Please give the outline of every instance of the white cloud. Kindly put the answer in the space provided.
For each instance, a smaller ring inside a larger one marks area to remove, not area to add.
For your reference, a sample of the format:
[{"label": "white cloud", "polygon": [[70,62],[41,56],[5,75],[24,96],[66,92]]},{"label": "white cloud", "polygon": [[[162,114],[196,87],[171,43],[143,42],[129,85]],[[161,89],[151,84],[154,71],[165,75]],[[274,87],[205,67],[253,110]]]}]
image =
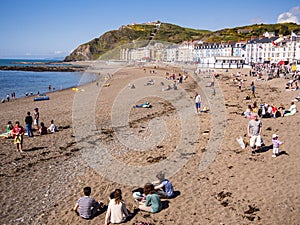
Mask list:
[{"label": "white cloud", "polygon": [[293,7],[289,12],[293,14],[294,15],[300,15],[300,6],[295,6],[297,7]]},{"label": "white cloud", "polygon": [[298,19],[297,15],[300,15],[300,7],[296,6],[297,7],[293,7],[289,12],[284,12],[279,15],[277,21],[277,23],[283,23],[290,22],[294,23],[299,24],[299,17]]}]

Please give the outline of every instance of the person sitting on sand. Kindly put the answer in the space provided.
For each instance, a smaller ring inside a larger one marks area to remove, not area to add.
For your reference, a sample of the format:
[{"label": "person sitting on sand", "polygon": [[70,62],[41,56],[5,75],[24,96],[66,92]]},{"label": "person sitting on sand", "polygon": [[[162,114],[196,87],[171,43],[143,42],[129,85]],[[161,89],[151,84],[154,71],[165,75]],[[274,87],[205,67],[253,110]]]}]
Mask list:
[{"label": "person sitting on sand", "polygon": [[170,85],[168,85],[166,89],[162,89],[162,91],[168,91],[172,89]]},{"label": "person sitting on sand", "polygon": [[148,102],[144,102],[144,103],[136,105],[135,104],[135,108],[150,108],[153,106]]},{"label": "person sitting on sand", "polygon": [[22,147],[23,149],[23,136],[25,133],[25,129],[20,125],[19,121],[16,121],[15,125],[12,130],[13,131],[11,131],[14,136],[14,143],[15,143],[17,147],[17,151],[21,153],[23,152]]},{"label": "person sitting on sand", "polygon": [[[278,111],[280,113],[280,116],[282,116],[283,117],[284,116],[285,108],[284,104],[281,103],[280,106],[278,107]],[[278,115],[279,115],[279,114]]]},{"label": "person sitting on sand", "polygon": [[287,109],[284,114],[284,116],[289,116],[293,115],[297,112],[297,108],[294,102],[291,102],[291,105],[288,111]]},{"label": "person sitting on sand", "polygon": [[90,197],[91,192],[91,188],[89,187],[84,187],[83,192],[84,192],[84,196],[79,198],[73,209],[81,218],[88,219],[92,219],[96,214],[99,208],[100,209],[103,205],[103,203],[101,202],[97,202],[94,198]]},{"label": "person sitting on sand", "polygon": [[57,130],[55,123],[54,125],[54,120],[51,120],[51,125],[46,129],[48,130],[52,133],[56,132]]},{"label": "person sitting on sand", "polygon": [[245,117],[250,118],[252,113],[253,112],[252,107],[251,105],[248,105],[247,110],[246,108],[245,112],[243,112],[242,116],[247,116]]},{"label": "person sitting on sand", "polygon": [[157,191],[158,195],[162,198],[170,198],[174,197],[174,189],[172,184],[169,180],[165,178],[165,176],[163,172],[159,172],[156,176],[156,178],[159,180],[152,183],[156,186],[153,188]]},{"label": "person sitting on sand", "polygon": [[122,199],[122,193],[120,189],[116,189],[114,192],[113,197],[110,201],[108,205],[108,206],[105,218],[105,225],[109,224],[109,220],[112,224],[116,223],[120,223],[125,222],[127,218],[131,216],[131,215],[128,211],[125,203]]},{"label": "person sitting on sand", "polygon": [[281,117],[281,114],[279,110],[278,112],[278,109],[276,105],[274,103],[272,106],[272,117],[275,118]]},{"label": "person sitting on sand", "polygon": [[255,100],[252,104],[251,108],[252,107],[253,114],[254,113],[258,113],[259,108],[256,101]]},{"label": "person sitting on sand", "polygon": [[11,129],[12,130],[14,126],[13,126],[11,121],[8,121],[7,125],[6,126],[6,133],[11,133]]},{"label": "person sitting on sand", "polygon": [[139,203],[139,209],[145,211],[153,213],[156,213],[162,210],[162,204],[159,195],[155,192],[154,185],[150,183],[146,183],[144,187],[144,193],[146,197],[146,200]]},{"label": "person sitting on sand", "polygon": [[296,97],[295,97],[294,101],[300,101],[300,94]]},{"label": "person sitting on sand", "polygon": [[9,138],[13,137],[12,133],[11,132],[13,128],[12,122],[10,121],[8,121],[8,123],[5,128],[5,132],[1,134],[0,133],[0,137]]},{"label": "person sitting on sand", "polygon": [[40,135],[43,135],[47,134],[47,129],[42,121],[40,124],[41,126],[39,130]]},{"label": "person sitting on sand", "polygon": [[295,91],[299,89],[298,83],[296,79],[292,84],[291,89],[291,90]]}]

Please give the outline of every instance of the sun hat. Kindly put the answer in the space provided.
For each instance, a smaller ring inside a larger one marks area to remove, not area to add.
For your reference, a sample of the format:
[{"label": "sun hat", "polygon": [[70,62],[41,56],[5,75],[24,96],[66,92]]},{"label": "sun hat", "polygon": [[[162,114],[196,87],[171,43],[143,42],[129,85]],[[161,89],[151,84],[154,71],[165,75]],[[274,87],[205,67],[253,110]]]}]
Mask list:
[{"label": "sun hat", "polygon": [[164,180],[165,178],[165,174],[161,171],[156,175],[156,179],[157,178],[160,180]]},{"label": "sun hat", "polygon": [[273,138],[275,138],[279,136],[277,134],[273,134],[272,137]]}]

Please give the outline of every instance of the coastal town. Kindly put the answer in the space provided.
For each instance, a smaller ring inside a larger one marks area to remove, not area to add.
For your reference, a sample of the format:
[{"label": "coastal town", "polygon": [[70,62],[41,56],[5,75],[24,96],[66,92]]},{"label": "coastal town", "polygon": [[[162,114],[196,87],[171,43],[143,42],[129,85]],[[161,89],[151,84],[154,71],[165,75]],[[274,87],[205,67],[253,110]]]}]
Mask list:
[{"label": "coastal town", "polygon": [[[293,66],[293,71],[300,70],[300,35],[298,35],[293,32],[289,36],[275,35],[275,32],[266,32],[259,37],[252,37],[249,41],[244,41],[221,43],[205,43],[201,41],[184,41],[180,44],[163,43],[158,41],[153,41],[148,43],[147,46],[138,48],[122,48],[120,52],[120,60],[130,61],[153,62],[186,63],[196,63],[199,68],[250,68],[254,64],[276,64]],[[241,33],[250,32],[249,30],[240,30]],[[151,34],[155,35],[156,31]],[[154,36],[150,36],[151,40]]]}]

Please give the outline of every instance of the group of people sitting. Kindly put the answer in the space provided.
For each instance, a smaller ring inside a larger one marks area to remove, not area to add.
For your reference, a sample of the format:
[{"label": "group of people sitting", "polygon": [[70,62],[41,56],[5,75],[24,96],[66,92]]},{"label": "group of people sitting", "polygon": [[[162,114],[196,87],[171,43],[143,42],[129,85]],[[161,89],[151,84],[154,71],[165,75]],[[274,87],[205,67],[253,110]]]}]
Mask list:
[{"label": "group of people sitting", "polygon": [[[0,136],[0,137],[9,138],[13,138],[14,140],[14,144],[16,144],[17,150],[19,153],[23,153],[23,137],[26,131],[28,135],[29,138],[30,136],[28,132],[30,132],[21,126],[19,121],[16,121],[14,126],[13,126],[11,121],[8,121],[7,125],[6,126],[6,132],[2,133]],[[51,124],[47,129],[42,121],[41,126],[39,129],[39,134],[42,135],[49,133],[47,132],[53,133],[57,131],[57,129],[55,125],[53,120],[51,120]]]},{"label": "group of people sitting", "polygon": [[[174,189],[172,184],[169,180],[165,178],[164,173],[161,172],[156,176],[158,180],[151,183],[146,183],[143,189],[143,193],[139,192],[134,192],[133,196],[136,202],[138,202],[140,210],[149,212],[156,213],[162,210],[162,205],[161,198],[170,198],[174,197]],[[124,222],[129,218],[133,215],[126,209],[126,204],[122,198],[122,192],[120,189],[116,189],[115,191],[110,194],[105,219],[105,225],[112,223],[120,223]],[[92,219],[104,209],[104,202],[97,202],[94,198],[90,197],[91,191],[91,187],[85,187],[83,191],[85,195],[79,199],[73,209],[81,218],[86,219]]]},{"label": "group of people sitting", "polygon": [[253,113],[257,113],[259,117],[264,118],[275,118],[289,116],[293,115],[297,112],[297,108],[295,103],[296,102],[292,101],[290,106],[289,109],[286,109],[282,103],[278,108],[275,104],[270,105],[266,103],[267,104],[260,104],[260,106],[258,107],[256,102],[252,102],[254,103],[252,105],[248,105],[247,109],[242,113],[242,116],[244,116],[248,118],[252,118]]},{"label": "group of people sitting", "polygon": [[286,90],[291,90],[295,91],[299,89],[298,82],[296,79],[291,79],[293,80],[289,80],[286,84],[286,88],[285,86]]},{"label": "group of people sitting", "polygon": [[[1,137],[8,138],[14,138],[15,136],[14,131],[14,127],[19,126],[17,127],[22,127],[19,121],[16,121],[15,126],[13,125],[11,121],[8,121],[8,122],[5,128],[5,132],[1,134]],[[51,133],[57,132],[57,128],[55,124],[54,125],[54,120],[51,120],[50,123],[50,127],[49,125],[48,129],[42,121],[38,130],[38,132],[40,135],[44,135],[48,133],[48,132]],[[24,135],[26,131],[27,132],[25,128],[23,133]]]}]

